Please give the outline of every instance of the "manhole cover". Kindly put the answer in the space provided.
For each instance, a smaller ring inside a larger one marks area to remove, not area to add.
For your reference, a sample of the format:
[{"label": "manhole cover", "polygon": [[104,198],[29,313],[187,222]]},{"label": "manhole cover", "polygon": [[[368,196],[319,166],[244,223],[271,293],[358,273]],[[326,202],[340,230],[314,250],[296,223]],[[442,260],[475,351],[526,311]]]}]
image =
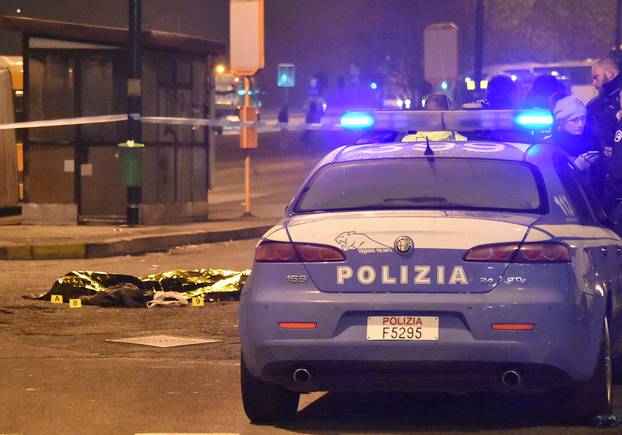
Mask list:
[{"label": "manhole cover", "polygon": [[134,344],[165,348],[166,347],[171,347],[193,345],[200,344],[221,342],[223,340],[213,339],[204,339],[181,337],[162,335],[153,335],[155,336],[138,337],[134,337],[119,339],[107,339],[106,342],[112,342]]}]

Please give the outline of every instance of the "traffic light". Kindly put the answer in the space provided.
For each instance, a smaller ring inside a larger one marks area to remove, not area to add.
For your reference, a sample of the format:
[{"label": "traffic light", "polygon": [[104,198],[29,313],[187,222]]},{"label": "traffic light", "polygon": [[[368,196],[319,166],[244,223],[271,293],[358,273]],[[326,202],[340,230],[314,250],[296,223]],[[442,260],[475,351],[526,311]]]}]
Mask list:
[{"label": "traffic light", "polygon": [[277,87],[295,87],[295,64],[288,64],[282,63],[284,64],[278,64],[277,73]]}]

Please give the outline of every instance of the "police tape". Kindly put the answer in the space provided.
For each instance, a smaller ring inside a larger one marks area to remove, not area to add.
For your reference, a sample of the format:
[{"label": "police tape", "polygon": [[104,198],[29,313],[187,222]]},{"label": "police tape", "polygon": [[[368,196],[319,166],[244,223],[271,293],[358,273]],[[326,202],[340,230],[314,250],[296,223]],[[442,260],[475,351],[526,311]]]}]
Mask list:
[{"label": "police tape", "polygon": [[319,123],[294,123],[258,121],[254,122],[247,122],[236,119],[217,119],[153,116],[143,116],[137,113],[94,116],[0,124],[0,130],[96,124],[128,121],[130,118],[145,124],[158,124],[197,127],[213,127],[232,130],[248,127],[256,128],[261,132],[287,130],[292,131],[362,129],[373,127],[378,130],[401,131],[417,130],[430,131],[447,131],[506,130],[519,129],[535,131],[545,131],[551,127],[553,120],[551,112],[542,108],[532,110],[454,110],[432,111],[393,111],[347,112],[340,117],[324,116]]},{"label": "police tape", "polygon": [[309,124],[305,123],[299,123],[295,124],[291,123],[258,121],[254,122],[237,121],[222,119],[212,119],[177,117],[147,116],[142,116],[138,114],[115,114],[113,115],[107,115],[67,118],[9,123],[4,124],[0,124],[0,130],[37,128],[71,126],[123,122],[127,121],[131,118],[145,124],[154,124],[175,125],[197,127],[218,127],[223,128],[238,129],[242,127],[254,127],[261,131],[298,130],[341,130],[343,126],[328,119],[326,122]]},{"label": "police tape", "polygon": [[320,123],[291,123],[277,122],[257,121],[253,122],[237,121],[218,119],[190,118],[180,117],[142,116],[135,114],[129,115],[134,119],[139,120],[143,123],[150,124],[183,125],[197,127],[230,127],[234,128],[249,127],[254,127],[264,131],[281,130],[341,130],[343,128],[339,122],[335,122],[333,118],[327,117],[326,120]]},{"label": "police tape", "polygon": [[52,127],[78,125],[98,124],[103,123],[123,122],[128,120],[128,114],[117,114],[115,115],[108,115],[68,118],[21,122],[0,124],[0,130],[16,129],[35,128]]}]

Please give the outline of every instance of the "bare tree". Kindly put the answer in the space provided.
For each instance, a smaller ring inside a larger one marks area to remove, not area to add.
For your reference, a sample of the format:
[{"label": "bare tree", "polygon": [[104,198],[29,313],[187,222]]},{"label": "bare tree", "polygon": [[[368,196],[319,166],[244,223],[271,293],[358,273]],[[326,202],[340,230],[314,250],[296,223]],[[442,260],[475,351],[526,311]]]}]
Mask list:
[{"label": "bare tree", "polygon": [[524,61],[549,61],[582,59],[590,57],[600,57],[610,50],[614,39],[615,19],[615,0],[486,0],[485,5],[485,53],[486,63],[504,63]]}]

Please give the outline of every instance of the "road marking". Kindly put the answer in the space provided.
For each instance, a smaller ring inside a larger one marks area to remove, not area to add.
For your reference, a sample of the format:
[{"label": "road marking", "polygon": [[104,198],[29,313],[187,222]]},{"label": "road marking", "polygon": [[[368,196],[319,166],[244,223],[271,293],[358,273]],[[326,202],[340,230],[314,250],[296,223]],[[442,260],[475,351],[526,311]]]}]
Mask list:
[{"label": "road marking", "polygon": [[181,337],[162,335],[153,335],[155,336],[139,337],[133,337],[121,339],[106,339],[107,342],[124,343],[142,345],[157,347],[171,347],[192,345],[221,342],[223,340],[215,339],[205,339]]}]

